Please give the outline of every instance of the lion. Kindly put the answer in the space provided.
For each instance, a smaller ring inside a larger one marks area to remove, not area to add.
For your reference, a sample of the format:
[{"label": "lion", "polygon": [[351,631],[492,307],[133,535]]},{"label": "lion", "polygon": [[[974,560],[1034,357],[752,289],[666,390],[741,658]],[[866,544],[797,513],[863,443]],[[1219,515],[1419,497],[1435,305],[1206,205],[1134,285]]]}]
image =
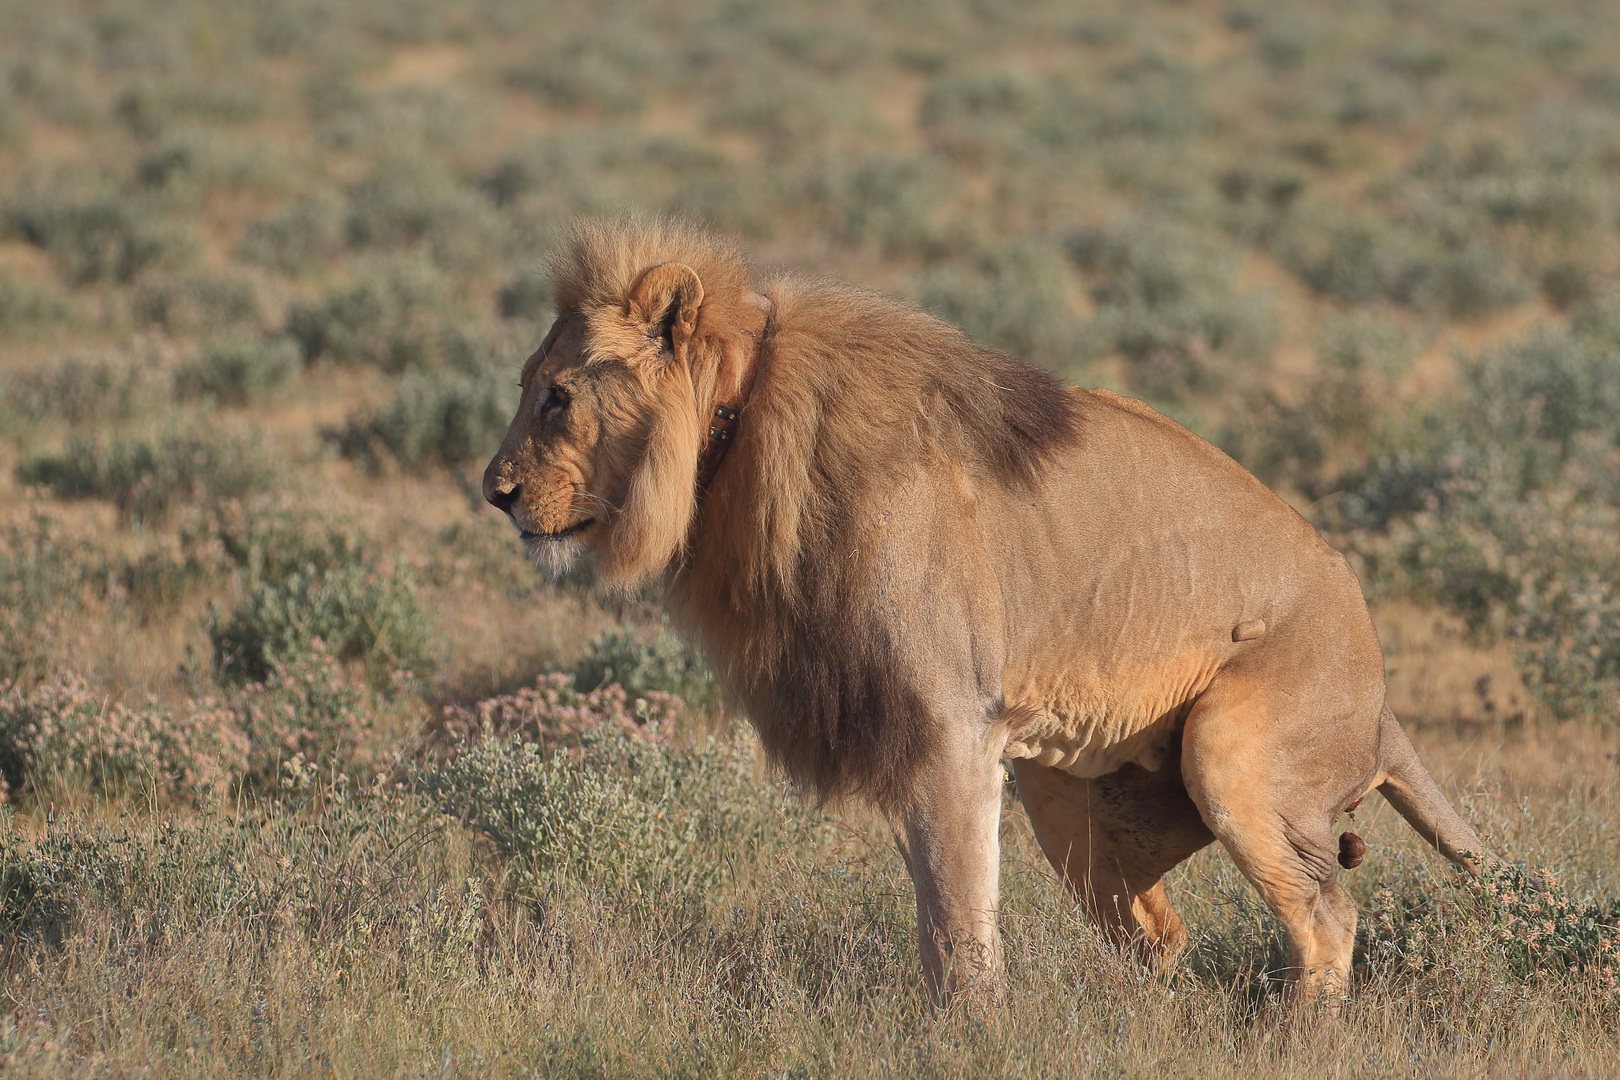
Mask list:
[{"label": "lion", "polygon": [[530,554],[556,574],[593,551],[600,579],[624,587],[659,578],[672,620],[702,651],[757,730],[769,760],[822,800],[861,800],[884,816],[915,886],[920,960],[934,1001],[1001,991],[1002,964],[997,922],[1004,761],[1045,856],[1098,925],[1161,968],[1185,946],[1187,931],[1165,896],[1164,874],[1218,839],[1287,932],[1289,998],[1302,1001],[1348,991],[1357,911],[1334,875],[1334,821],[1375,788],[1445,857],[1477,874],[1483,847],[1446,800],[1386,704],[1382,652],[1353,569],[1303,518],[1224,453],[1142,403],[1104,390],[1066,388],[1055,375],[983,347],[913,305],[849,285],[784,272],[755,285],[737,247],[688,223],[580,222],[550,259],[558,317],[522,370],[519,408],[482,481],[485,498],[511,518]]}]

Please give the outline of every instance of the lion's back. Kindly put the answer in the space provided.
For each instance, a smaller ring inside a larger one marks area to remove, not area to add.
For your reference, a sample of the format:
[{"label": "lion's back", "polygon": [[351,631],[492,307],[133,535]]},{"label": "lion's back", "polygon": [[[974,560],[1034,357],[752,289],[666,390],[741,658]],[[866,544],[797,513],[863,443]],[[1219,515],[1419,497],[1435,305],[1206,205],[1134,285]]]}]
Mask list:
[{"label": "lion's back", "polygon": [[[1084,437],[1074,451],[1055,464],[1039,500],[1007,508],[1009,523],[1002,533],[1009,636],[1004,692],[1050,744],[1091,748],[1097,770],[1134,758],[1153,724],[1196,696],[1232,661],[1248,654],[1279,655],[1304,643],[1317,662],[1338,664],[1360,681],[1382,680],[1381,656],[1355,576],[1344,559],[1295,511],[1220,450],[1144,404],[1106,391],[1076,391]],[[1258,638],[1245,640],[1242,628],[1265,627]]]}]

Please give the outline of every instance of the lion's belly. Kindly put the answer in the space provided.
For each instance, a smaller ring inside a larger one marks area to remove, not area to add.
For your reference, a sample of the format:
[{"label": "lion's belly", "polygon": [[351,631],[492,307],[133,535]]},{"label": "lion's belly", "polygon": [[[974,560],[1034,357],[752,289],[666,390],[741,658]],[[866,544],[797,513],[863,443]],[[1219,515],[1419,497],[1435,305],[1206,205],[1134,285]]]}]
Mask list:
[{"label": "lion's belly", "polygon": [[1160,768],[1190,705],[1213,680],[1219,665],[1213,656],[1191,656],[1162,667],[1064,674],[1029,680],[1009,692],[1000,725],[1006,736],[1003,759],[1029,759],[1087,779],[1105,775],[1133,762],[1153,772]]}]

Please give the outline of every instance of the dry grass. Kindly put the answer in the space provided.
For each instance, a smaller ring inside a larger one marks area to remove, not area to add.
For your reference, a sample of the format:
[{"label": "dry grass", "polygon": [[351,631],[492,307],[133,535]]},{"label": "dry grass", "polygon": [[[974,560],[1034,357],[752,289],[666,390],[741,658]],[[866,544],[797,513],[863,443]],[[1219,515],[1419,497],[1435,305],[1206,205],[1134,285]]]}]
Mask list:
[{"label": "dry grass", "polygon": [[[1,1040],[8,1076],[117,1075],[150,1068],[157,1075],[725,1075],[952,1076],[1194,1073],[1201,1076],[1608,1075],[1618,1050],[1615,1003],[1590,976],[1514,977],[1481,927],[1459,918],[1440,962],[1420,971],[1371,969],[1339,1016],[1286,1013],[1264,971],[1281,960],[1279,937],[1224,854],[1208,850],[1172,876],[1173,895],[1195,934],[1190,956],[1167,981],[1152,978],[1092,932],[1058,888],[1012,802],[1004,829],[1009,999],[986,1016],[933,1013],[917,980],[908,881],[880,828],[858,821],[827,829],[779,815],[780,843],[727,849],[728,883],[706,900],[667,895],[625,902],[562,880],[534,901],[503,899],[496,862],[457,826],[421,813],[408,796],[383,792],[309,818],[216,809],[132,819],[89,804],[48,824],[33,815],[11,819],[11,836],[121,835],[151,863],[104,907],[87,902],[46,935],[60,945],[13,943],[5,992],[13,1005]],[[1483,754],[1476,743],[1442,735],[1422,738],[1423,753],[1498,851],[1557,865],[1572,896],[1609,885],[1620,806],[1612,739],[1568,731],[1531,731]],[[1378,881],[1428,905],[1458,902],[1456,881],[1385,805],[1369,803],[1359,821],[1373,851],[1348,882],[1365,910]],[[109,868],[128,856],[95,854]]]}]

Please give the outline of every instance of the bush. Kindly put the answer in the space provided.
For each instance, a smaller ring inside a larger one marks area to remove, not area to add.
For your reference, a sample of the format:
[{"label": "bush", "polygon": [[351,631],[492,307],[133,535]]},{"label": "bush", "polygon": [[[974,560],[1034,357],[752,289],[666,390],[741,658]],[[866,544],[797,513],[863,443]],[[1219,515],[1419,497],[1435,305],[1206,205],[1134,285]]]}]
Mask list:
[{"label": "bush", "polygon": [[1320,498],[1334,490],[1344,472],[1357,470],[1381,450],[1387,422],[1386,409],[1397,380],[1411,359],[1411,343],[1397,327],[1360,317],[1328,322],[1316,366],[1291,399],[1285,399],[1269,386],[1247,394],[1244,405],[1228,418],[1220,440],[1220,446],[1268,484],[1286,479],[1304,493]]},{"label": "bush", "polygon": [[[1518,667],[1532,693],[1554,716],[1620,723],[1620,569],[1620,561],[1609,552],[1609,559],[1586,560],[1586,566],[1564,562],[1557,572],[1539,574],[1526,581],[1515,603],[1516,617],[1509,631],[1515,639],[1515,655]],[[1608,530],[1620,529],[1620,516],[1610,516]]]},{"label": "bush", "polygon": [[364,541],[360,534],[346,524],[297,506],[227,502],[211,509],[207,515],[186,524],[181,533],[186,546],[201,548],[217,544],[225,558],[245,572],[250,585],[269,579],[282,579],[296,572],[321,572],[363,565],[367,562]]},{"label": "bush", "polygon": [[985,345],[1005,351],[1029,362],[1062,369],[1075,358],[1080,328],[1069,306],[1066,288],[1069,273],[1057,251],[1038,242],[1010,243],[988,250],[969,266],[942,266],[924,274],[914,283],[922,305]]},{"label": "bush", "polygon": [[647,698],[658,693],[673,695],[693,704],[712,705],[717,703],[718,688],[711,673],[698,657],[669,628],[666,620],[652,640],[641,640],[631,631],[604,631],[588,645],[575,667],[574,679],[577,686],[595,689],[617,684],[633,699]]},{"label": "bush", "polygon": [[534,94],[551,106],[568,109],[591,108],[607,113],[624,114],[640,112],[649,91],[671,76],[671,59],[637,19],[556,37],[507,74],[510,83]]},{"label": "bush", "polygon": [[948,247],[939,208],[944,194],[943,174],[937,162],[925,157],[870,156],[851,160],[831,160],[808,178],[803,187],[803,203],[821,218],[829,232],[850,245],[872,245],[891,255],[918,254],[938,256]]},{"label": "bush", "polygon": [[55,665],[66,646],[67,621],[78,607],[88,561],[80,547],[66,542],[45,519],[36,519],[27,527],[12,525],[0,530],[0,683],[12,685],[41,678]]},{"label": "bush", "polygon": [[621,129],[591,126],[524,141],[508,152],[481,181],[489,198],[506,213],[507,229],[517,226],[506,245],[508,251],[529,255],[550,246],[560,220],[582,213],[609,215],[623,213],[627,207],[699,217],[718,226],[756,233],[770,226],[757,208],[761,184],[741,182],[725,157],[698,139],[667,133],[645,135]]},{"label": "bush", "polygon": [[1031,127],[1039,127],[1062,111],[1056,85],[1038,80],[1020,69],[967,74],[950,73],[934,79],[919,108],[919,122],[928,133],[933,145],[958,160],[981,161],[995,153],[1008,153],[1020,145],[1028,148]]},{"label": "bush", "polygon": [[1462,365],[1463,389],[1457,421],[1464,429],[1458,435],[1473,444],[1548,442],[1554,444],[1560,457],[1567,454],[1574,439],[1585,432],[1597,433],[1613,445],[1620,445],[1620,356],[1612,330],[1597,307],[1590,307],[1577,314],[1575,335],[1541,331],[1502,349],[1489,349]]},{"label": "bush", "polygon": [[237,246],[237,256],[247,262],[275,268],[290,273],[303,271],[328,263],[343,252],[347,237],[344,222],[344,205],[335,198],[314,197],[301,199],[266,217],[253,222],[245,229]]},{"label": "bush", "polygon": [[582,738],[615,731],[637,738],[669,741],[686,710],[686,702],[674,694],[649,689],[631,699],[624,687],[614,682],[582,691],[579,678],[565,674],[539,675],[534,687],[480,701],[472,707],[445,706],[439,730],[452,742],[463,743],[469,740],[518,738],[551,749],[578,751]]},{"label": "bush", "polygon": [[498,293],[496,307],[502,317],[510,319],[520,318],[535,322],[544,321],[552,315],[554,297],[549,279],[539,272],[530,271],[518,274],[501,287]]},{"label": "bush", "polygon": [[353,564],[324,570],[311,568],[257,582],[223,620],[216,614],[208,631],[220,677],[232,682],[265,681],[277,665],[297,662],[312,640],[319,639],[336,659],[362,661],[375,684],[386,686],[398,671],[421,676],[431,671],[430,617],[419,605],[414,578],[401,568],[389,574]]},{"label": "bush", "polygon": [[329,96],[317,136],[330,148],[367,152],[396,151],[401,147],[426,147],[438,150],[454,149],[483,132],[491,114],[467,99],[454,85],[438,86],[415,84],[377,93],[354,93],[346,98],[342,91]]},{"label": "bush", "polygon": [[1372,587],[1416,594],[1456,612],[1479,634],[1513,633],[1516,661],[1528,687],[1551,715],[1562,718],[1614,718],[1620,694],[1620,604],[1609,584],[1620,579],[1620,556],[1612,540],[1620,531],[1620,488],[1611,481],[1620,425],[1616,420],[1617,366],[1602,313],[1592,308],[1574,335],[1541,333],[1507,348],[1487,351],[1464,364],[1460,391],[1407,432],[1391,431],[1391,447],[1346,481],[1341,519],[1363,532],[1354,540],[1367,562]]},{"label": "bush", "polygon": [[302,345],[306,362],[325,357],[339,364],[374,363],[391,372],[431,364],[441,357],[442,338],[452,310],[447,279],[430,264],[416,259],[397,259],[363,269],[349,288],[332,293],[321,302],[295,304],[288,312],[285,331]]},{"label": "bush", "polygon": [[149,270],[180,268],[194,261],[201,247],[195,234],[187,228],[163,220],[148,206],[119,194],[76,195],[70,192],[35,190],[12,203],[8,216],[9,230],[23,240],[47,251],[55,260],[63,277],[74,285],[130,281]]},{"label": "bush", "polygon": [[168,796],[181,796],[210,789],[222,792],[244,769],[247,749],[232,712],[213,699],[189,703],[177,712],[168,712],[154,703],[133,708],[111,701],[78,676],[62,673],[26,695],[11,685],[0,691],[0,776],[9,790],[43,791],[59,787],[80,787],[106,794],[152,789]]},{"label": "bush", "polygon": [[12,339],[69,325],[75,320],[75,312],[68,299],[55,289],[5,273],[0,276],[0,336]]},{"label": "bush", "polygon": [[711,743],[694,749],[677,749],[656,738],[605,724],[581,737],[576,752],[568,753],[519,739],[491,739],[459,746],[451,758],[419,770],[418,783],[449,813],[489,837],[508,862],[508,876],[522,891],[543,897],[568,881],[583,885],[609,900],[623,902],[642,898],[666,905],[680,893],[705,897],[724,880],[726,864],[721,852],[756,797],[749,782],[753,747],[739,738],[730,744]]},{"label": "bush", "polygon": [[355,248],[390,249],[420,246],[440,265],[464,267],[477,264],[498,243],[502,233],[492,208],[477,190],[458,183],[433,162],[419,155],[390,157],[351,194],[346,222],[348,240]]},{"label": "bush", "polygon": [[1381,883],[1366,925],[1364,950],[1367,961],[1378,976],[1408,976],[1441,966],[1456,949],[1485,936],[1493,942],[1493,954],[1514,978],[1526,981],[1594,973],[1610,1001],[1620,997],[1620,902],[1576,901],[1563,892],[1551,870],[1535,871],[1487,856],[1481,876],[1467,880],[1459,901],[1437,906],[1423,892],[1417,901]]},{"label": "bush", "polygon": [[211,272],[206,274],[144,283],[137,289],[132,302],[132,313],[137,323],[161,326],[171,334],[188,334],[233,324],[255,324],[260,320],[254,285],[242,278]]},{"label": "bush", "polygon": [[150,412],[167,403],[170,391],[166,359],[162,353],[138,354],[69,354],[40,369],[0,379],[0,415],[24,425],[59,420],[75,425],[116,423]]},{"label": "bush", "polygon": [[480,931],[478,882],[456,873],[436,842],[443,823],[431,807],[394,784],[356,785],[340,776],[290,768],[278,801],[262,800],[232,813],[137,815],[113,821],[94,811],[55,812],[44,834],[27,837],[13,828],[0,835],[0,934],[12,948],[21,940],[59,940],[69,922],[93,914],[121,940],[158,941],[173,926],[226,925],[236,935],[258,927],[268,948],[289,932],[350,964],[355,953],[373,950],[388,939],[394,956],[439,979],[468,965]]},{"label": "bush", "polygon": [[296,759],[311,767],[353,775],[368,771],[376,762],[374,745],[369,741],[373,720],[364,683],[350,677],[318,637],[297,650],[287,659],[272,666],[262,683],[248,683],[230,701],[240,720],[247,747],[246,776],[264,790],[272,789],[282,777],[284,765]]},{"label": "bush", "polygon": [[1553,307],[1561,311],[1565,311],[1589,300],[1592,294],[1591,278],[1588,272],[1576,263],[1566,261],[1556,263],[1543,271],[1539,284],[1541,293]]},{"label": "bush", "polygon": [[61,498],[106,498],[133,522],[162,516],[182,501],[206,505],[263,491],[275,480],[276,472],[256,431],[199,427],[186,430],[171,430],[150,436],[75,436],[60,454],[30,457],[18,466],[19,480],[49,487]]},{"label": "bush", "polygon": [[516,409],[518,393],[513,381],[488,374],[451,371],[434,373],[408,372],[397,381],[392,399],[381,408],[353,413],[344,429],[328,433],[343,455],[358,460],[375,470],[387,460],[407,468],[431,463],[457,465],[486,458],[499,445]]},{"label": "bush", "polygon": [[1237,296],[1232,285],[1237,269],[1230,250],[1203,233],[1167,219],[1146,217],[1116,225],[1076,231],[1068,240],[1068,253],[1077,266],[1097,280],[1090,290],[1097,309],[1085,329],[1086,346],[1094,356],[1117,352],[1125,358],[1132,388],[1153,398],[1176,401],[1217,390],[1224,382],[1232,359],[1254,359],[1269,355],[1274,331],[1269,316],[1255,300]]},{"label": "bush", "polygon": [[123,91],[113,103],[113,112],[135,136],[145,139],[154,138],[184,119],[193,118],[219,123],[244,123],[258,117],[263,107],[263,94],[258,88],[243,84],[208,84],[187,79],[170,77],[165,79],[145,79]]},{"label": "bush", "polygon": [[217,338],[208,344],[194,360],[177,371],[175,378],[176,392],[183,397],[207,397],[223,403],[240,405],[259,398],[284,383],[301,365],[301,351],[296,341],[288,336],[260,338],[234,333]]},{"label": "bush", "polygon": [[[1279,231],[1273,246],[1280,260],[1321,295],[1356,303],[1387,300],[1422,310],[1439,310],[1456,317],[1471,317],[1520,302],[1530,291],[1509,254],[1485,240],[1449,235],[1454,230],[1445,226],[1432,230],[1370,214],[1335,214],[1317,206],[1299,210],[1290,227]],[[1459,225],[1455,231],[1479,232]]]}]

